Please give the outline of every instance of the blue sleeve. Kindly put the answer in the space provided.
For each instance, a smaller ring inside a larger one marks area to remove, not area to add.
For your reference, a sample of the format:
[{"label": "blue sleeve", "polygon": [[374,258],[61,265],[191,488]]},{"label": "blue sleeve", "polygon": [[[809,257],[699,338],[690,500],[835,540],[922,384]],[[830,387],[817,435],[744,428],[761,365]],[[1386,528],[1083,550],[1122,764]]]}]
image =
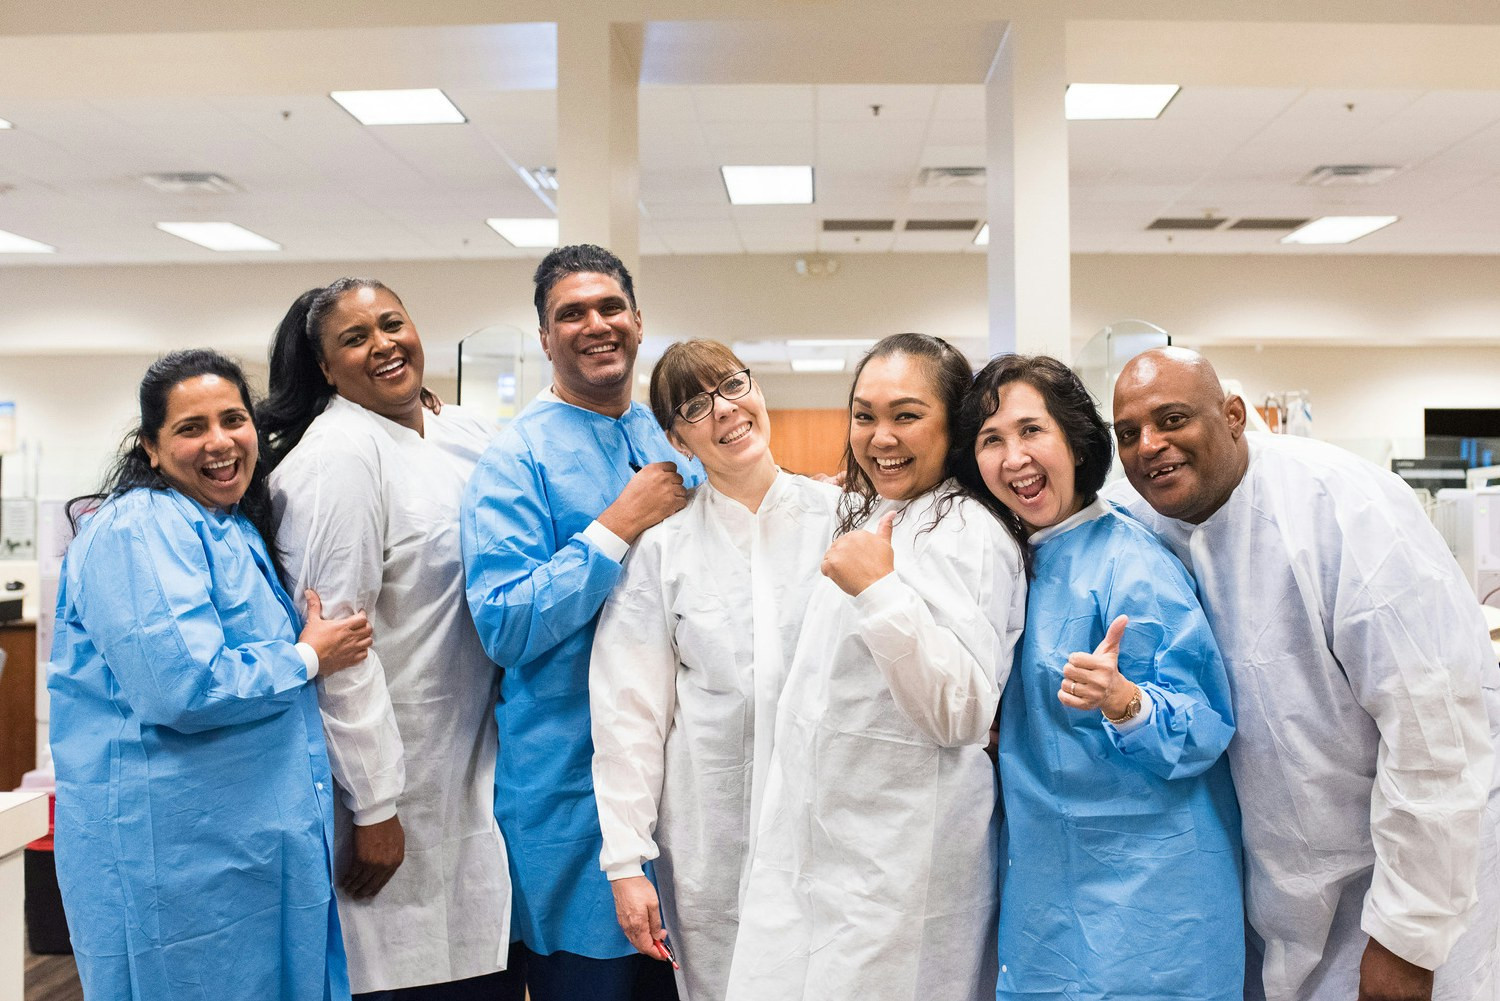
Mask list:
[{"label": "blue sleeve", "polygon": [[604,554],[579,531],[557,546],[552,503],[566,503],[569,499],[552,495],[530,450],[515,447],[523,441],[518,434],[492,446],[478,464],[466,490],[460,522],[468,604],[479,635],[491,659],[503,667],[524,664],[540,658],[593,621],[621,573],[621,564]]},{"label": "blue sleeve", "polygon": [[1137,550],[1117,553],[1101,617],[1100,634],[1121,613],[1131,618],[1121,641],[1119,668],[1153,702],[1153,719],[1123,734],[1108,725],[1103,728],[1121,754],[1140,767],[1167,779],[1194,777],[1207,770],[1222,755],[1235,731],[1226,668],[1205,616],[1183,568],[1160,545],[1140,539]]},{"label": "blue sleeve", "polygon": [[[143,516],[122,518],[94,535],[81,568],[77,600],[83,628],[105,661],[124,698],[141,723],[192,733],[272,717],[292,707],[307,679],[307,668],[293,641],[283,637],[230,645],[210,590],[211,574],[202,539],[182,519]],[[236,602],[276,601],[278,613],[285,615],[267,582],[264,595],[242,594],[232,596]]]}]

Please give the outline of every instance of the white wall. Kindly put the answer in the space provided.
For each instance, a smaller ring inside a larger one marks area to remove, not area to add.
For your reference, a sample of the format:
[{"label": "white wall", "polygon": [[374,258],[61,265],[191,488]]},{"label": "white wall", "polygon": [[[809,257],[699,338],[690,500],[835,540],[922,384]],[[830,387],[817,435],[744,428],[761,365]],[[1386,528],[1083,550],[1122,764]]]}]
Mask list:
[{"label": "white wall", "polygon": [[[1270,391],[1304,388],[1312,394],[1316,431],[1327,438],[1419,439],[1423,406],[1500,406],[1500,257],[1081,255],[1073,257],[1074,348],[1104,324],[1126,318],[1144,318],[1165,327],[1181,343],[1202,347],[1224,372],[1242,379],[1256,403]],[[0,267],[0,399],[18,402],[18,435],[43,447],[42,496],[64,496],[91,488],[131,417],[135,384],[152,357],[175,346],[210,345],[241,355],[255,380],[274,324],[298,292],[344,273],[374,274],[400,291],[424,336],[432,380],[446,394],[460,336],[495,322],[534,330],[529,261],[495,261],[112,268]],[[845,255],[833,277],[808,280],[795,275],[790,255],[655,257],[645,259],[637,286],[648,334],[669,338],[701,336],[730,340],[803,336],[874,336],[914,329],[960,339],[983,338],[987,314],[983,255]],[[770,376],[764,381],[773,407],[840,407],[848,394],[846,376]],[[6,462],[5,492],[19,493],[20,462]]]}]

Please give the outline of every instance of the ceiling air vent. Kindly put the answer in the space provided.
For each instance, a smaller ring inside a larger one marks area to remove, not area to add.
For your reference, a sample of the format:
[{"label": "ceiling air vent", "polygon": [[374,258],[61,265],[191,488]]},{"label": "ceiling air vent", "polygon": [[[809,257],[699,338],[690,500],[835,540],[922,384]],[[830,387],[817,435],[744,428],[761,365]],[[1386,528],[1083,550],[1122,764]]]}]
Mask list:
[{"label": "ceiling air vent", "polygon": [[978,219],[908,219],[904,224],[904,230],[910,232],[924,231],[931,232],[972,232],[978,224]]},{"label": "ceiling air vent", "polygon": [[1188,217],[1186,218],[1158,218],[1152,221],[1145,229],[1149,230],[1201,231],[1218,229],[1227,219],[1210,217]]},{"label": "ceiling air vent", "polygon": [[920,170],[917,176],[916,188],[984,187],[985,182],[986,168],[979,166],[964,166],[960,167],[927,167]]},{"label": "ceiling air vent", "polygon": [[143,175],[142,179],[147,185],[158,191],[173,194],[219,194],[238,193],[243,189],[219,173],[205,172],[167,172]]},{"label": "ceiling air vent", "polygon": [[1308,222],[1307,218],[1275,218],[1264,217],[1260,218],[1240,218],[1226,228],[1232,230],[1281,231],[1289,231],[1297,228]]},{"label": "ceiling air vent", "polygon": [[895,226],[895,221],[891,219],[825,219],[822,223],[823,232],[885,232],[892,231]]},{"label": "ceiling air vent", "polygon": [[1396,166],[1355,164],[1320,165],[1296,182],[1306,186],[1366,186],[1380,183],[1390,178],[1404,168]]}]

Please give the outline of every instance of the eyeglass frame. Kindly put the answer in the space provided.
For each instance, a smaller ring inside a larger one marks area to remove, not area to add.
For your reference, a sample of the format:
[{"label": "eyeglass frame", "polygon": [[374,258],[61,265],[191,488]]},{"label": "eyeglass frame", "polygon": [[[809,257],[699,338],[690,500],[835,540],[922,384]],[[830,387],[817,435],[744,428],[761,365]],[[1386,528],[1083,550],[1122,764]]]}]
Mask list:
[{"label": "eyeglass frame", "polygon": [[[698,423],[708,418],[713,412],[713,397],[718,397],[727,401],[742,399],[753,389],[754,381],[750,374],[750,369],[747,367],[728,374],[721,379],[713,390],[695,394],[672,409],[674,414],[689,424]],[[746,387],[744,391],[734,396],[725,395],[721,390],[724,383],[738,376],[744,376],[746,380]],[[689,418],[684,411],[693,401],[706,397],[710,408],[697,418]]]}]

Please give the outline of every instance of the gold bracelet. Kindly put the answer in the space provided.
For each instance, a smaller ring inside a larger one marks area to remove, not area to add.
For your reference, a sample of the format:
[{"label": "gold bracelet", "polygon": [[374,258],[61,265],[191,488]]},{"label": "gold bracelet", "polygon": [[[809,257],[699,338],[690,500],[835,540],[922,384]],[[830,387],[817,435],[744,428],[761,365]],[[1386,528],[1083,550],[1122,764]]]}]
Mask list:
[{"label": "gold bracelet", "polygon": [[1101,708],[1101,715],[1110,723],[1117,726],[1129,721],[1139,714],[1142,708],[1142,692],[1139,686],[1135,686],[1135,690],[1122,715],[1117,718],[1111,717]]}]

